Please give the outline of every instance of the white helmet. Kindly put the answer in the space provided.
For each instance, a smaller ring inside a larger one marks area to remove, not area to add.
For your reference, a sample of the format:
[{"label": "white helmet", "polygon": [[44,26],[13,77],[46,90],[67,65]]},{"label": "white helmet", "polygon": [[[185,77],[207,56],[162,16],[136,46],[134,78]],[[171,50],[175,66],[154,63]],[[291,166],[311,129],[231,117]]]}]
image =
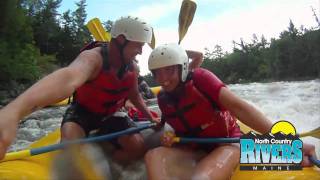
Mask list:
[{"label": "white helmet", "polygon": [[176,65],[180,65],[182,66],[181,79],[183,82],[186,80],[188,73],[188,60],[189,60],[185,50],[182,48],[177,44],[171,43],[173,44],[166,44],[159,46],[152,51],[149,57],[148,64],[149,70],[153,70],[164,67],[169,66]]},{"label": "white helmet", "polygon": [[123,17],[116,21],[113,25],[111,29],[111,34],[112,38],[116,38],[120,35],[124,35],[125,36],[127,40],[132,41],[148,43],[151,43],[152,37],[152,27],[138,18],[129,16],[127,17]]}]

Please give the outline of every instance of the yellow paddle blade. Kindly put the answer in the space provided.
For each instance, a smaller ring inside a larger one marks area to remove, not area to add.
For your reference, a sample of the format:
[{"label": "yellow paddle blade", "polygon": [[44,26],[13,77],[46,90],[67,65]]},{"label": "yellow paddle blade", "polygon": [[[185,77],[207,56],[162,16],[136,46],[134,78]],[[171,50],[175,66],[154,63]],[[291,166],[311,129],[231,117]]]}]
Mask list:
[{"label": "yellow paddle blade", "polygon": [[20,159],[28,157],[32,156],[31,155],[30,150],[28,149],[26,150],[25,150],[14,152],[7,153],[4,158],[5,159],[0,160],[0,162],[8,161],[13,160]]},{"label": "yellow paddle blade", "polygon": [[155,37],[153,27],[152,30],[152,39],[150,44],[148,44],[153,50],[155,47]]},{"label": "yellow paddle blade", "polygon": [[157,86],[155,87],[151,87],[151,90],[155,96],[157,96],[161,89],[161,86]]},{"label": "yellow paddle blade", "polygon": [[180,141],[180,137],[174,137],[173,140],[175,143],[179,143]]},{"label": "yellow paddle blade", "polygon": [[96,41],[104,41],[109,42],[111,40],[111,36],[110,33],[106,32],[101,23],[99,19],[97,18],[93,18],[86,25],[90,32],[94,37]]},{"label": "yellow paddle blade", "polygon": [[191,24],[197,7],[195,2],[190,0],[183,0],[180,10],[179,17],[179,42],[177,43],[181,44],[180,43],[184,37],[188,29]]},{"label": "yellow paddle blade", "polygon": [[303,137],[309,136],[320,139],[320,127],[317,128],[308,132],[302,133],[298,136]]}]

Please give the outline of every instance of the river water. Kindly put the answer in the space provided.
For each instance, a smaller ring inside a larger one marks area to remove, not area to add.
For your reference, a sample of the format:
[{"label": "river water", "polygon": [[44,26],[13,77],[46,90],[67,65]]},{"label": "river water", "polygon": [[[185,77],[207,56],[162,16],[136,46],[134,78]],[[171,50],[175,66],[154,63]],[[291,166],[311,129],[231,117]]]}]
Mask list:
[{"label": "river water", "polygon": [[[307,81],[285,82],[258,83],[238,84],[227,85],[232,91],[262,111],[270,119],[274,122],[281,120],[286,120],[290,122],[295,126],[298,133],[305,132],[320,126],[320,79]],[[17,138],[8,151],[14,151],[26,148],[31,143],[52,131],[60,126],[61,118],[66,107],[55,107],[40,110],[30,115],[19,127]],[[126,179],[126,177],[132,177],[129,179],[145,179],[145,168],[142,161],[134,165],[124,168],[113,164],[116,169],[121,173],[118,175],[118,179]],[[320,141],[308,136],[307,138],[303,138],[303,141],[311,143],[315,145],[318,158],[320,157]]]}]

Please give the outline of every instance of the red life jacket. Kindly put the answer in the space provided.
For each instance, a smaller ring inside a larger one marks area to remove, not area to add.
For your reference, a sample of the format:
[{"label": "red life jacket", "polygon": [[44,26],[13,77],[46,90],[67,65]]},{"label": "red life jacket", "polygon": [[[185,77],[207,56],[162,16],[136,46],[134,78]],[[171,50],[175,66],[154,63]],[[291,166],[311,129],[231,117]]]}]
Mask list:
[{"label": "red life jacket", "polygon": [[195,85],[191,76],[191,78],[186,81],[181,90],[178,97],[170,95],[170,94],[163,91],[160,92],[158,96],[158,101],[164,120],[175,129],[175,133],[179,136],[206,137],[231,137],[240,136],[240,130],[236,123],[236,119],[231,115],[229,111],[222,111],[212,100],[208,98],[206,94],[200,91]]},{"label": "red life jacket", "polygon": [[[131,65],[128,66],[121,79],[114,73],[109,71],[108,57],[107,52],[107,43],[98,43],[94,45],[90,44],[88,46],[90,49],[98,46],[102,46],[101,54],[103,58],[103,68],[95,79],[91,81],[86,83],[77,89],[75,95],[75,101],[91,112],[103,115],[109,115],[115,112],[124,106],[125,100],[127,99],[129,91],[133,86],[134,78],[136,77],[134,73],[130,71]],[[82,49],[86,51],[86,48]]]},{"label": "red life jacket", "polygon": [[[128,109],[128,116],[135,121],[149,121],[150,119],[144,115],[141,111],[134,107],[132,107]],[[157,112],[150,109],[149,111],[151,112],[152,117],[156,118],[160,117],[159,116]]]}]

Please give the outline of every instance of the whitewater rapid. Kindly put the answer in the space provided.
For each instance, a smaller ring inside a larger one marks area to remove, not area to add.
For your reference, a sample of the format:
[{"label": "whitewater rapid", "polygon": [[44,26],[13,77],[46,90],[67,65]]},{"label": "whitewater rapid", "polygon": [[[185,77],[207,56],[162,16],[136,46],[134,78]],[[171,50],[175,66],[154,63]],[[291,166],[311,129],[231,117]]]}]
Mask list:
[{"label": "whitewater rapid", "polygon": [[[259,83],[239,84],[230,85],[229,88],[238,95],[253,105],[264,113],[272,122],[276,122],[280,120],[286,120],[290,122],[295,126],[297,133],[303,133],[314,129],[320,126],[320,79],[315,80],[306,81],[286,82]],[[320,157],[320,141],[312,137],[307,137],[302,139],[304,141],[315,145],[318,157]]]}]

